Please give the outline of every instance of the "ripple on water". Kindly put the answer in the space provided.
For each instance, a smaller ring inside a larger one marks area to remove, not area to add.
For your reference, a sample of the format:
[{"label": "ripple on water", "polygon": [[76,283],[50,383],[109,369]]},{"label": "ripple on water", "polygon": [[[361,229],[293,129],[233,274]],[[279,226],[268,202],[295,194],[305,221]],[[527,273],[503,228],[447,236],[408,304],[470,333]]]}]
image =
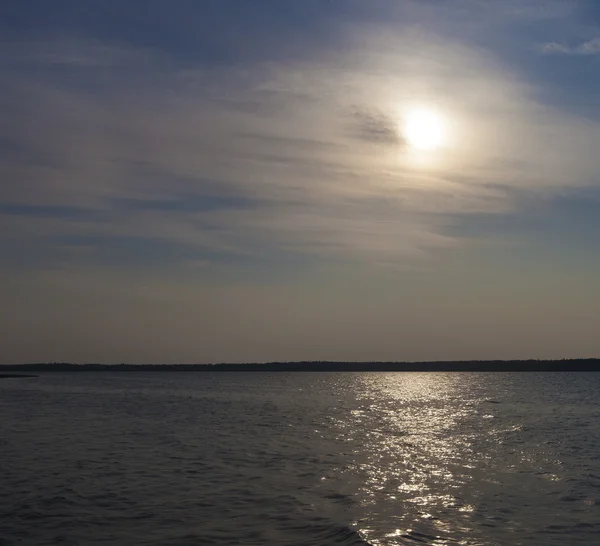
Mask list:
[{"label": "ripple on water", "polygon": [[59,374],[1,384],[0,465],[0,545],[82,544],[149,545],[197,544],[390,546],[404,544],[534,545],[596,544],[600,529],[600,442],[597,376],[539,374],[362,374]]}]

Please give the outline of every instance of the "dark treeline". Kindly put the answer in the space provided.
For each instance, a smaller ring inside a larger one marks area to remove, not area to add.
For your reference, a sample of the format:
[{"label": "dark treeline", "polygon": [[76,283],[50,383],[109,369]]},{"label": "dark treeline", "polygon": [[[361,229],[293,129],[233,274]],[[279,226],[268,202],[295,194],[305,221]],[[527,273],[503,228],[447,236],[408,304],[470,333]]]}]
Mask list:
[{"label": "dark treeline", "polygon": [[276,372],[281,371],[308,372],[355,371],[396,371],[400,372],[415,371],[537,371],[600,371],[600,358],[585,359],[541,360],[527,360],[451,361],[417,362],[344,362],[322,361],[282,362],[256,363],[182,364],[146,364],[142,365],[128,364],[79,364],[51,362],[0,366],[1,371],[26,372],[76,372],[95,371],[128,372],[154,371],[159,372],[202,372],[211,371],[236,372],[261,371]]}]

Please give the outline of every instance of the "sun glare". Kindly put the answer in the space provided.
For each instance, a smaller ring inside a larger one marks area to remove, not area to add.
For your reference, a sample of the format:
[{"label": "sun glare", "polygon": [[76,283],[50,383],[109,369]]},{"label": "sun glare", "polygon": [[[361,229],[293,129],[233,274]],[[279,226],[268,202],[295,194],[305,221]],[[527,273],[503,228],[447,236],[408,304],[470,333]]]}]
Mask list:
[{"label": "sun glare", "polygon": [[430,151],[439,148],[444,142],[444,127],[442,119],[434,111],[423,109],[409,111],[406,115],[403,132],[405,138],[409,145],[418,150]]}]

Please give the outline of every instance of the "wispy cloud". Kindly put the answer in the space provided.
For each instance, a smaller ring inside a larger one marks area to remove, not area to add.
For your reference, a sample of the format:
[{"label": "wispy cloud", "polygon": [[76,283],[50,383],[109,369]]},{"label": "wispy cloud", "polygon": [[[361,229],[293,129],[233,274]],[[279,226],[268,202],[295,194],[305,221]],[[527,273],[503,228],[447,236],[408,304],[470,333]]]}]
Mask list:
[{"label": "wispy cloud", "polygon": [[[393,35],[367,32],[351,38],[343,54],[327,51],[317,57],[289,63],[272,62],[208,69],[168,62],[160,54],[155,62],[137,63],[140,56],[148,61],[148,52],[139,53],[97,43],[49,47],[51,58],[38,52],[39,43],[24,49],[24,67],[15,70],[17,55],[2,76],[11,149],[21,150],[2,164],[1,212],[13,230],[23,229],[23,215],[45,226],[36,232],[43,238],[77,233],[94,237],[139,237],[197,246],[200,260],[203,252],[291,252],[327,258],[398,264],[462,242],[445,227],[461,215],[505,212],[518,206],[512,191],[553,191],[558,188],[588,184],[596,164],[593,142],[600,136],[600,129],[537,103],[530,88],[485,54],[437,37],[419,35],[410,30]],[[446,118],[449,136],[447,148],[420,162],[402,140],[403,111],[416,101],[437,108]],[[30,111],[26,118],[14,113],[25,107]],[[60,79],[50,68],[61,65]],[[109,76],[111,88],[100,85]]]},{"label": "wispy cloud", "polygon": [[596,55],[600,54],[600,37],[595,37],[591,39],[576,45],[567,45],[556,42],[550,42],[542,45],[541,49],[543,53],[550,54],[573,55]]},{"label": "wispy cloud", "polygon": [[363,106],[349,113],[349,134],[368,143],[376,143],[392,145],[403,145],[403,139],[399,125],[398,120],[385,115],[384,113],[376,111],[370,111]]}]

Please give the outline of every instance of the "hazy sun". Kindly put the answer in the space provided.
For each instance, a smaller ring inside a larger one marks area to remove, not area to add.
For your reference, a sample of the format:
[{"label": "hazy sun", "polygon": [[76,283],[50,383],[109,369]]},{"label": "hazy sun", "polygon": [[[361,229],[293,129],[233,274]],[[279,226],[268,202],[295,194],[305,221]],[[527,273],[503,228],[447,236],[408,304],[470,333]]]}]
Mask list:
[{"label": "hazy sun", "polygon": [[405,117],[405,121],[403,131],[404,136],[409,145],[418,150],[433,150],[440,147],[444,142],[445,137],[443,119],[433,111],[425,109],[416,109],[408,112]]}]

